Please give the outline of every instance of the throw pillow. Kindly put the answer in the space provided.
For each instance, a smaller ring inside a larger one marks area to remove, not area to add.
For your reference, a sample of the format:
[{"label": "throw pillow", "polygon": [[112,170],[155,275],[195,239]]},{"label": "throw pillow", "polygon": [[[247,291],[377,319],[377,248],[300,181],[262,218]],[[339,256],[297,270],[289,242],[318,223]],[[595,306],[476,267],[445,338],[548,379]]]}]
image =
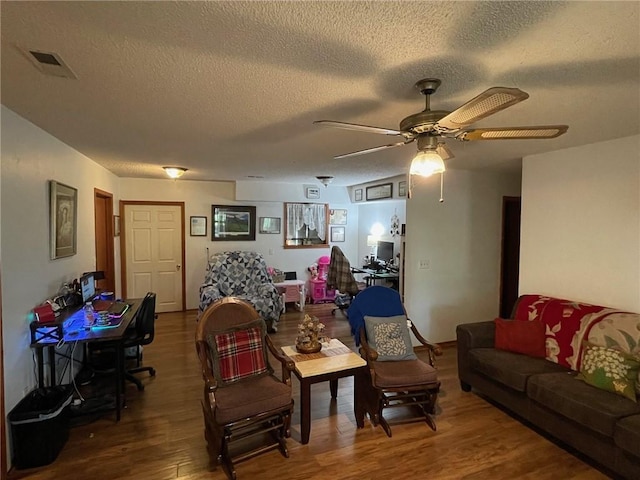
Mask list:
[{"label": "throw pillow", "polygon": [[415,360],[417,357],[414,352],[407,323],[407,319],[405,315],[401,315],[389,317],[376,317],[365,315],[364,318],[367,341],[371,347],[377,351],[378,355],[377,361]]},{"label": "throw pillow", "polygon": [[495,327],[495,348],[536,357],[544,358],[546,356],[545,339],[545,326],[540,321],[536,320],[529,321],[523,320],[507,320],[500,318],[494,319]]},{"label": "throw pillow", "polygon": [[636,400],[635,384],[640,368],[640,359],[632,355],[610,348],[594,345],[590,343],[584,343],[583,353],[580,371],[578,378],[595,387],[612,392],[630,399],[635,402]]},{"label": "throw pillow", "polygon": [[232,330],[212,333],[209,337],[209,343],[214,353],[214,374],[224,383],[235,382],[246,378],[263,374],[268,371],[265,352],[263,348],[264,326],[263,321],[259,320]]}]

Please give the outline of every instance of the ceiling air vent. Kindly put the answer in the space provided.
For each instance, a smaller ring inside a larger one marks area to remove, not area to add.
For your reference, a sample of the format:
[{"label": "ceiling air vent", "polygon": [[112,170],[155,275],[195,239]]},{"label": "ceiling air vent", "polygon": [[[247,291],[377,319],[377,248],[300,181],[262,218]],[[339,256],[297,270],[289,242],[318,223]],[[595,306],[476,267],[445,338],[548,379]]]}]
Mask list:
[{"label": "ceiling air vent", "polygon": [[74,73],[56,52],[48,52],[36,49],[28,49],[19,47],[25,56],[43,73],[49,75],[74,79],[78,79]]}]

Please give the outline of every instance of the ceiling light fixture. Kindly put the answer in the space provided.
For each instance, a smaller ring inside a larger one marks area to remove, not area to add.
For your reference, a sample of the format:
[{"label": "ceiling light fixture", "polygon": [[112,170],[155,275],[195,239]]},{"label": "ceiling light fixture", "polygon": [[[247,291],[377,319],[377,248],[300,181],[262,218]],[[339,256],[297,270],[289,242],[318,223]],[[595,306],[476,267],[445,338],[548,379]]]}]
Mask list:
[{"label": "ceiling light fixture", "polygon": [[334,177],[332,176],[316,176],[316,177],[326,188],[331,183]]},{"label": "ceiling light fixture", "polygon": [[424,177],[428,177],[435,174],[442,173],[445,171],[445,166],[442,157],[433,149],[426,149],[418,152],[411,162],[410,171],[410,175],[416,175]]},{"label": "ceiling light fixture", "polygon": [[181,167],[171,167],[165,166],[163,168],[168,176],[173,179],[176,179],[182,176],[188,169]]}]

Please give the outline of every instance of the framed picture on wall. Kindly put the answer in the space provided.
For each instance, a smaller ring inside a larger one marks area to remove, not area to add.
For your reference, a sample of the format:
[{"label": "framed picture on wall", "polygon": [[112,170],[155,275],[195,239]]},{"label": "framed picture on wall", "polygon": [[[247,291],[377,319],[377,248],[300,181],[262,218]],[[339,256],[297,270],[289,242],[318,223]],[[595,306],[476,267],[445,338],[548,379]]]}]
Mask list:
[{"label": "framed picture on wall", "polygon": [[347,209],[330,209],[330,224],[335,225],[347,225]]},{"label": "framed picture on wall", "polygon": [[259,233],[264,234],[279,234],[281,231],[281,219],[278,217],[260,217],[259,222]]},{"label": "framed picture on wall", "polygon": [[366,199],[367,201],[383,199],[392,198],[392,191],[393,183],[387,183],[385,184],[371,186],[366,188]]},{"label": "framed picture on wall", "polygon": [[363,193],[362,189],[356,189],[354,193],[354,200],[357,201],[362,201],[363,197]]},{"label": "framed picture on wall", "polygon": [[207,216],[190,216],[190,236],[207,236]]},{"label": "framed picture on wall", "polygon": [[256,227],[256,206],[250,206],[212,205],[212,241],[255,241]]},{"label": "framed picture on wall", "polygon": [[77,250],[77,189],[52,180],[50,182],[50,253],[51,259],[56,259],[75,255]]},{"label": "framed picture on wall", "polygon": [[345,240],[345,227],[339,226],[341,227],[331,227],[331,242],[344,242]]},{"label": "framed picture on wall", "polygon": [[400,197],[404,197],[406,196],[406,192],[407,182],[405,181],[400,181],[398,185],[398,196]]}]

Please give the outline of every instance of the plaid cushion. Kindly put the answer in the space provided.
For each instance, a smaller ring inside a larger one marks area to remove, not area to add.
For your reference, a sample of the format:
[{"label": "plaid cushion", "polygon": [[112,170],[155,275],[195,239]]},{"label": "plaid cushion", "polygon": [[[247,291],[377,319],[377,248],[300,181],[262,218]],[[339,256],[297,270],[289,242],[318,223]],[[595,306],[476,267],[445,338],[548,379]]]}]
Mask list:
[{"label": "plaid cushion", "polygon": [[261,374],[267,371],[264,357],[262,337],[262,330],[257,326],[247,329],[226,333],[216,334],[214,338],[218,359],[221,380],[224,382],[233,382],[248,377]]}]

